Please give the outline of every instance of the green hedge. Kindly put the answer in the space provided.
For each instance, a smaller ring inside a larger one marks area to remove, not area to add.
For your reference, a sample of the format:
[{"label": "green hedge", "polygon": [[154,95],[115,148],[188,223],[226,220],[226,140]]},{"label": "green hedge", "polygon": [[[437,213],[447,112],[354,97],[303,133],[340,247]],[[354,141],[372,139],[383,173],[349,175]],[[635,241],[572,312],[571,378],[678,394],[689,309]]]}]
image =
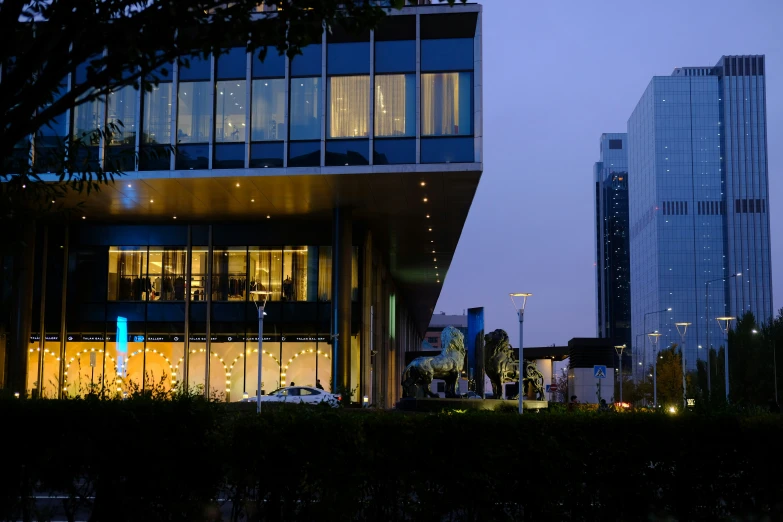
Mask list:
[{"label": "green hedge", "polygon": [[[435,415],[335,410],[308,407],[276,408],[263,414],[231,413],[222,406],[188,398],[172,401],[135,400],[0,401],[3,449],[0,465],[0,520],[44,520],[54,512],[96,521],[225,520],[553,520],[717,520],[731,516],[743,519],[765,515],[775,519],[783,513],[783,483],[780,450],[783,421],[779,416],[749,417],[637,414],[544,414],[456,413]],[[33,498],[49,494],[66,497],[49,501]]]}]

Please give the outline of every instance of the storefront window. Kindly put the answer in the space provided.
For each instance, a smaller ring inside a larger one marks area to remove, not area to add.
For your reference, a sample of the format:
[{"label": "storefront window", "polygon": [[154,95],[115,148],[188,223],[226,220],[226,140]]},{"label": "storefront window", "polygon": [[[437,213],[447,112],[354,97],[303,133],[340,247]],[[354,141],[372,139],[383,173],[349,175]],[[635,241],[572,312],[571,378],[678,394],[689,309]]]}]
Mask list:
[{"label": "storefront window", "polygon": [[150,300],[155,301],[161,301],[184,300],[185,288],[186,251],[178,249],[163,249],[154,247],[149,250],[149,276],[151,285]]},{"label": "storefront window", "polygon": [[38,381],[38,374],[40,351],[40,337],[35,335],[29,346],[27,366],[28,370],[27,381],[27,393],[33,395],[48,398],[57,398],[59,385],[60,343],[54,340],[45,342],[44,348],[43,367],[43,380],[40,384]]},{"label": "storefront window", "polygon": [[291,80],[290,99],[290,140],[317,140],[321,138],[320,77],[313,78],[297,78]]},{"label": "storefront window", "polygon": [[198,334],[190,337],[189,350],[188,379],[187,388],[190,392],[200,395],[204,393],[204,388],[206,381],[206,336],[203,334]]},{"label": "storefront window", "polygon": [[213,250],[213,279],[212,298],[216,301],[245,301],[247,286],[247,251],[245,247],[232,247],[224,250]]},{"label": "storefront window", "polygon": [[282,299],[288,301],[303,301],[312,300],[314,292],[310,291],[311,299],[308,299],[308,291],[314,283],[313,279],[315,267],[311,267],[308,263],[308,257],[309,249],[305,246],[300,247],[285,247],[283,254],[283,268]]},{"label": "storefront window", "polygon": [[215,128],[215,143],[232,143],[245,141],[246,126],[244,106],[246,102],[246,80],[230,80],[228,81],[218,81],[216,85]]},{"label": "storefront window", "polygon": [[181,82],[179,86],[177,124],[177,143],[206,143],[209,139],[210,121],[211,111],[209,82]]},{"label": "storefront window", "polygon": [[[185,369],[182,365],[184,361],[184,334],[162,334],[148,333],[146,341],[146,359],[145,364],[146,388],[158,392],[166,392],[179,387],[180,368]],[[162,327],[150,324],[152,331]],[[179,324],[179,329],[183,329],[183,325]]]},{"label": "storefront window", "polygon": [[333,138],[348,138],[365,137],[369,135],[369,103],[370,91],[369,76],[363,75],[361,76],[349,76],[331,77],[329,85],[329,130],[328,137]]},{"label": "storefront window", "polygon": [[[281,382],[281,374],[282,370],[280,362],[281,344],[279,341],[267,341],[265,340],[263,344],[262,363],[262,390],[265,395],[283,386]],[[257,342],[257,337],[249,337],[254,340],[247,342],[247,350],[244,363],[245,367],[244,392],[251,396],[257,394],[258,351]],[[232,368],[232,388],[234,384],[236,370]],[[234,364],[234,368],[243,363],[241,358]],[[231,400],[235,400],[233,394]]]},{"label": "storefront window", "polygon": [[308,386],[314,387],[316,383],[317,373],[317,366],[329,366],[328,359],[318,360],[316,352],[316,342],[283,342],[282,360],[283,378],[287,385]]},{"label": "storefront window", "polygon": [[147,255],[147,247],[109,247],[108,301],[145,301],[151,288],[146,269]]},{"label": "storefront window", "polygon": [[234,335],[231,342],[213,342],[211,346],[212,355],[210,366],[210,395],[226,402],[235,402],[242,399],[243,390],[243,362],[242,357],[245,345],[241,335]]},{"label": "storefront window", "polygon": [[114,356],[110,353],[104,358],[104,345],[102,337],[95,336],[101,340],[93,342],[67,342],[66,346],[64,370],[64,389],[66,396],[71,397],[83,396],[91,393],[99,393],[108,386],[112,389],[116,386],[116,382],[104,382],[104,371],[107,377],[113,378],[116,374],[116,364]]},{"label": "storefront window", "polygon": [[319,248],[319,257],[318,270],[319,274],[318,279],[318,300],[322,302],[330,301],[332,293],[331,291],[332,285],[332,248],[329,246],[323,246]]},{"label": "storefront window", "polygon": [[[106,366],[105,371],[107,388],[111,389],[112,381],[114,382],[116,392],[124,394],[131,394],[142,390],[144,378],[144,335],[142,331],[125,336],[117,335],[114,342],[106,342]],[[115,368],[110,368],[112,358],[114,362]]]},{"label": "storefront window", "polygon": [[208,270],[207,262],[208,260],[208,247],[193,247],[192,251],[191,272],[190,295],[191,300],[196,301],[206,301],[207,274]]},{"label": "storefront window", "polygon": [[[251,247],[249,253],[249,268],[250,280],[249,285],[251,293],[255,291],[269,292],[266,296],[267,300],[274,301],[278,301],[282,299],[282,286],[283,282],[282,275],[282,262],[283,254],[281,250],[265,249],[258,247]],[[258,295],[254,294],[253,300],[259,299]]]},{"label": "storefront window", "polygon": [[251,140],[256,141],[272,141],[283,140],[285,136],[285,79],[263,79],[252,81],[252,112],[251,117],[252,131]]},{"label": "storefront window", "polygon": [[429,73],[421,75],[422,107],[422,135],[428,136],[469,135],[473,133],[472,122],[472,73],[455,73]]},{"label": "storefront window", "polygon": [[380,75],[375,77],[375,137],[392,137],[415,136],[415,75]]}]

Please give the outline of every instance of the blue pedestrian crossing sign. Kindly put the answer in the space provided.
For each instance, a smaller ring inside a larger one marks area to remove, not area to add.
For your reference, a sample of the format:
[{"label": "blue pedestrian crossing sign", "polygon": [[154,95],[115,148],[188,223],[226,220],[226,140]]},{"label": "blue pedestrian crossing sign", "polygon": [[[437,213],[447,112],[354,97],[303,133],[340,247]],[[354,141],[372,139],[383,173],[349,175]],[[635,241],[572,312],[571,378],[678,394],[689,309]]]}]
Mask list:
[{"label": "blue pedestrian crossing sign", "polygon": [[604,379],[607,375],[607,369],[606,365],[594,365],[594,378]]}]

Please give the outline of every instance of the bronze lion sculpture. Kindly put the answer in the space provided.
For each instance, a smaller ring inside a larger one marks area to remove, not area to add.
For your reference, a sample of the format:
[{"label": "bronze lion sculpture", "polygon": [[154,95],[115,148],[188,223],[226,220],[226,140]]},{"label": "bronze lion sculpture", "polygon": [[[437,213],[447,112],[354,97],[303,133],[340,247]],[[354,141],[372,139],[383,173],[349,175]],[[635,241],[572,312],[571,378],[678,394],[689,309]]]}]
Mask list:
[{"label": "bronze lion sculpture", "polygon": [[419,357],[413,360],[404,370],[401,382],[403,390],[403,397],[415,397],[419,386],[428,397],[438,397],[429,389],[433,379],[443,379],[446,384],[445,389],[446,397],[452,398],[457,396],[456,383],[463,369],[466,353],[463,334],[454,327],[448,326],[442,332],[441,336],[442,352],[438,356],[430,357]]},{"label": "bronze lion sculpture", "polygon": [[510,344],[508,335],[503,329],[497,329],[485,335],[484,356],[485,371],[490,380],[494,398],[502,398],[503,394],[503,384],[507,382],[515,382],[519,380],[518,366],[513,354]]}]

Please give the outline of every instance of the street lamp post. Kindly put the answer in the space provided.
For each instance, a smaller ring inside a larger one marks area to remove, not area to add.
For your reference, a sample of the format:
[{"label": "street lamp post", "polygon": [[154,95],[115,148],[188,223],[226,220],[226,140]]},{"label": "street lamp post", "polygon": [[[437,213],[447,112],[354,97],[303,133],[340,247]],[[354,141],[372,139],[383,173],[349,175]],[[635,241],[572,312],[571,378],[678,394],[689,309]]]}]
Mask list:
[{"label": "street lamp post", "polygon": [[731,322],[735,320],[735,317],[720,317],[716,318],[722,331],[724,334],[725,341],[724,354],[725,380],[725,393],[727,404],[729,400],[729,358],[728,353],[729,349],[728,344],[728,332],[730,328]]},{"label": "street lamp post", "polygon": [[[519,322],[519,381],[518,386],[519,402],[518,406],[519,414],[523,414],[523,387],[524,377],[523,373],[525,368],[523,353],[523,330],[524,314],[527,298],[532,296],[532,293],[509,293],[513,305],[517,313]],[[515,298],[521,298],[521,305],[517,305]]]},{"label": "street lamp post", "polygon": [[711,397],[711,360],[710,353],[709,330],[710,332],[709,323],[709,302],[708,285],[714,282],[723,281],[733,278],[742,276],[741,272],[726,277],[705,281],[705,310],[706,342],[705,344],[707,349],[707,385],[708,397]]},{"label": "street lamp post", "polygon": [[646,335],[650,338],[650,342],[655,359],[653,366],[654,393],[654,407],[656,411],[658,406],[657,399],[657,363],[658,359],[657,350],[658,341],[662,334],[656,332],[650,333]]},{"label": "street lamp post", "polygon": [[[779,403],[778,402],[777,380],[776,365],[776,341],[773,337],[771,345],[773,354],[773,376],[774,392],[775,404]],[[755,334],[759,334],[758,330],[754,329],[753,328],[752,333]]]},{"label": "street lamp post", "polygon": [[[656,311],[648,312],[644,314],[644,331],[646,334],[647,330],[646,324],[647,316],[655,314],[664,313],[662,312],[672,311],[671,307],[665,309]],[[642,374],[643,376],[646,370],[644,366],[642,369]],[[645,353],[646,351],[646,342],[645,344]],[[646,356],[644,362],[646,365]]]},{"label": "street lamp post", "polygon": [[619,345],[614,347],[618,356],[619,360],[619,368],[620,378],[619,389],[621,408],[623,401],[623,383],[622,360],[622,353],[626,347],[625,343],[624,345]]},{"label": "street lamp post", "polygon": [[258,348],[257,393],[257,413],[261,413],[262,376],[263,332],[263,319],[266,314],[264,310],[267,297],[270,292],[261,290],[260,290],[250,292],[260,297],[255,302],[258,312]]},{"label": "street lamp post", "polygon": [[685,349],[685,341],[687,329],[692,323],[686,322],[677,322],[675,325],[681,338],[681,347],[682,378],[683,396],[683,407],[687,409],[687,399],[686,376]]}]

